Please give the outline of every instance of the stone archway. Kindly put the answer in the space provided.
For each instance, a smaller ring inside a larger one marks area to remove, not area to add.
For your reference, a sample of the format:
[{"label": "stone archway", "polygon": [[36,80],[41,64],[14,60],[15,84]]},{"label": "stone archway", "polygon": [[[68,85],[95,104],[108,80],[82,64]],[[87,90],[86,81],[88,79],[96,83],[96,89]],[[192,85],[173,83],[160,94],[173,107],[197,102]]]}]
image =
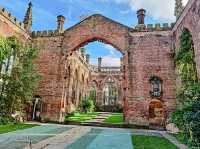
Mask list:
[{"label": "stone archway", "polygon": [[157,100],[152,100],[149,105],[149,121],[150,125],[152,125],[163,126],[164,124],[164,106],[162,102],[163,101]]},{"label": "stone archway", "polygon": [[[62,47],[63,51],[63,56],[64,56],[63,60],[63,65],[68,58],[73,52],[87,44],[94,41],[99,41],[108,44],[112,46],[122,53],[123,56],[127,55],[127,51],[129,48],[129,42],[128,38],[129,28],[121,24],[111,20],[101,15],[92,15],[79,23],[76,25],[66,30],[63,35]],[[124,62],[123,63],[127,65],[128,63],[127,59],[123,58]],[[65,76],[64,72],[63,72],[62,76]],[[129,79],[125,80],[128,82]],[[126,73],[128,74],[127,70]]]},{"label": "stone archway", "polygon": [[101,15],[97,14],[89,17],[82,21],[76,25],[68,29],[64,32],[64,37],[62,45],[62,49],[69,54],[69,53],[86,44],[93,41],[98,41],[112,45],[113,47],[117,49],[123,54],[125,54],[128,48],[128,44],[127,35],[129,31],[129,28],[119,23],[113,21]]}]

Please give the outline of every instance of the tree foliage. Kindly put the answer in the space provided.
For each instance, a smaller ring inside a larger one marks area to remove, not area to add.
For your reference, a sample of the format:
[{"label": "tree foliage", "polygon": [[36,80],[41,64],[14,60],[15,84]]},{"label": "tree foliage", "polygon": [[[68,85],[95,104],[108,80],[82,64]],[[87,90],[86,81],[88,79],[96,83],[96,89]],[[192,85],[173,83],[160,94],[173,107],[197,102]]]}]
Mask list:
[{"label": "tree foliage", "polygon": [[175,61],[176,59],[176,65],[179,76],[182,83],[180,88],[177,91],[177,99],[178,105],[176,110],[172,115],[172,120],[179,128],[183,130],[183,133],[185,138],[185,142],[191,145],[198,147],[200,147],[200,85],[198,81],[196,65],[194,57],[194,49],[193,44],[192,37],[188,29],[184,29],[180,38],[180,47],[177,51]]},{"label": "tree foliage", "polygon": [[85,100],[84,98],[81,102],[80,106],[82,111],[86,113],[91,112],[93,112],[95,107],[94,102],[94,98],[93,100],[91,96],[88,97],[87,96]]},{"label": "tree foliage", "polygon": [[0,39],[0,51],[4,51],[1,53],[0,62],[1,66],[2,66],[5,59],[9,59],[12,55],[14,58],[14,62],[12,63],[12,67],[11,74],[7,73],[8,72],[2,73],[0,75],[1,82],[0,87],[0,106],[1,112],[0,110],[1,117],[6,117],[11,116],[14,112],[19,111],[23,114],[27,104],[27,103],[31,103],[35,89],[36,89],[37,83],[40,78],[40,77],[36,71],[36,70],[35,66],[33,62],[37,55],[37,50],[30,45],[23,45],[14,37],[8,38],[6,39],[2,37]]}]

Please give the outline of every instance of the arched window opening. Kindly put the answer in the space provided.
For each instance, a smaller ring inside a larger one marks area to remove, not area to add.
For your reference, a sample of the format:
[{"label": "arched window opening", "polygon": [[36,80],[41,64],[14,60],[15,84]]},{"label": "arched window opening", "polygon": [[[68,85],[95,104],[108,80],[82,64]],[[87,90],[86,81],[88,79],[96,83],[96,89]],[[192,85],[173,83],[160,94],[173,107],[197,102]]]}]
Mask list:
[{"label": "arched window opening", "polygon": [[164,107],[162,102],[158,100],[154,101],[152,101],[149,105],[149,119],[151,124],[159,125],[163,125],[164,119]]},{"label": "arched window opening", "polygon": [[42,98],[40,96],[36,95],[33,100],[32,115],[32,120],[38,120],[39,121],[40,120],[40,116],[42,111]]},{"label": "arched window opening", "polygon": [[104,103],[102,104],[107,105],[115,105],[117,103],[118,93],[118,89],[115,82],[112,78],[109,77],[105,82],[104,84],[103,93],[103,99]]},{"label": "arched window opening", "polygon": [[96,104],[97,90],[97,83],[94,81],[93,80],[91,85],[90,92],[90,96],[89,94],[90,97],[94,102]]},{"label": "arched window opening", "polygon": [[[101,41],[94,39],[93,41],[89,40],[89,42],[81,44],[79,47],[75,48],[71,56],[68,57],[68,64],[75,64],[75,74],[68,77],[73,77],[73,83],[74,87],[72,99],[76,101],[76,106],[78,106],[85,95],[85,99],[92,99],[97,107],[104,105],[113,105],[117,107],[116,104],[118,100],[118,93],[120,98],[122,93],[118,89],[121,85],[117,86],[115,80],[111,79],[114,78],[108,76],[113,76],[119,78],[123,78],[123,74],[125,74],[125,70],[122,69],[123,59],[124,54],[119,49],[115,49],[116,46],[104,43]],[[105,85],[100,82],[93,82],[93,80],[104,80],[107,78]],[[74,68],[74,66],[70,66],[70,68]]]}]

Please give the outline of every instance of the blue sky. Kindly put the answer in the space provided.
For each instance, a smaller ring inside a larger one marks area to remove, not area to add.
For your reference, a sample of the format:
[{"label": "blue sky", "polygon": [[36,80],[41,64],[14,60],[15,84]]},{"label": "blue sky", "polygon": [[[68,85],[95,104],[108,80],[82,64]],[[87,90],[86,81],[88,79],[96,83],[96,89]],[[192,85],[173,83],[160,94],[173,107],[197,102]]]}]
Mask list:
[{"label": "blue sky", "polygon": [[[174,0],[32,0],[33,6],[33,30],[47,30],[56,28],[56,16],[61,14],[66,17],[65,28],[68,28],[79,22],[81,16],[86,16],[94,14],[99,13],[121,23],[130,27],[136,26],[137,22],[136,11],[140,8],[144,8],[147,10],[146,23],[153,23],[151,24],[168,22],[170,23],[175,21],[173,14],[174,4]],[[122,55],[118,51],[107,45],[96,42],[87,45],[86,47],[89,54],[91,54],[92,59],[92,63],[95,63],[95,59],[100,56],[110,59],[107,57],[114,58],[118,58]],[[0,0],[0,5],[4,7],[20,20],[23,20],[27,6],[29,0]],[[184,4],[186,4],[187,0],[184,0]]]}]

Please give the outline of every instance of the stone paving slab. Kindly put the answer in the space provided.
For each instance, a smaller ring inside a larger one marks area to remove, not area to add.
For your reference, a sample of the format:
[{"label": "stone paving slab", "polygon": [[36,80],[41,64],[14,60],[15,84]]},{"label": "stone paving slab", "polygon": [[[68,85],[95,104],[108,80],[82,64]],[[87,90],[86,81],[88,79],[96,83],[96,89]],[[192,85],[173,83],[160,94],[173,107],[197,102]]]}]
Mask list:
[{"label": "stone paving slab", "polygon": [[[55,136],[40,142],[36,144],[32,145],[32,149],[63,149],[68,145],[72,143],[76,140],[80,138],[80,137],[84,135],[88,132],[89,132],[91,128],[90,127],[86,127],[80,126],[79,127],[75,127],[68,131],[57,135]],[[31,149],[29,148],[31,147],[27,146],[23,149]]]},{"label": "stone paving slab", "polygon": [[126,130],[112,129],[106,129],[108,130],[103,130],[89,145],[86,149],[133,149],[131,137],[131,135],[130,131]]},{"label": "stone paving slab", "polygon": [[[69,125],[71,126],[52,124],[40,124],[42,125],[31,128],[8,133],[0,135],[0,149],[21,149],[25,146],[25,149],[30,149],[32,146],[32,149],[133,149],[131,135],[139,135],[156,136],[163,137],[167,139],[181,149],[189,149],[183,144],[178,141],[172,136],[165,131],[148,130],[136,129],[130,129],[110,128],[106,128],[86,126],[77,126]],[[31,147],[28,145],[31,137],[32,143],[33,143]]]},{"label": "stone paving slab", "polygon": [[41,126],[37,126],[32,128],[21,130],[16,131],[3,134],[0,135],[0,149],[21,149],[31,143],[36,143],[58,134],[69,130],[71,128],[65,126],[65,127],[61,125],[43,125]]}]

